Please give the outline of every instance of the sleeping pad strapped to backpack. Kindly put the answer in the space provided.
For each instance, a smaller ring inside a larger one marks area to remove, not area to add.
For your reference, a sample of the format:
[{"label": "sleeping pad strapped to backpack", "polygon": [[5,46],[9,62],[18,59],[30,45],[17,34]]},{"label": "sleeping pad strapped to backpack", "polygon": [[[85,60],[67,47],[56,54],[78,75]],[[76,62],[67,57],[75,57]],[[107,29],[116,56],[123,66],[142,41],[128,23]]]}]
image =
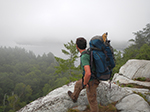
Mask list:
[{"label": "sleeping pad strapped to backpack", "polygon": [[112,70],[115,66],[115,62],[114,58],[113,49],[110,45],[110,41],[108,40],[107,39],[107,33],[105,33],[101,36],[95,36],[90,40],[89,45],[90,43],[90,48],[86,51],[90,53],[90,61],[91,61],[90,63],[91,69],[94,65],[96,69],[96,70],[94,74],[94,78],[95,77],[99,80],[107,81],[108,80],[111,78]]}]

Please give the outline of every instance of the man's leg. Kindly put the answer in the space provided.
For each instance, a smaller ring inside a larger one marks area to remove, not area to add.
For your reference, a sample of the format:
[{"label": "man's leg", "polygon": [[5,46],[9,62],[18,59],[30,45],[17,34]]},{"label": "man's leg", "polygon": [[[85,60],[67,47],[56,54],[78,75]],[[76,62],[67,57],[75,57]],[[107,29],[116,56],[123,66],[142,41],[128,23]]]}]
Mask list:
[{"label": "man's leg", "polygon": [[97,100],[97,93],[96,88],[98,87],[99,83],[99,81],[95,80],[89,82],[89,87],[86,88],[87,94],[88,99],[91,111],[92,112],[98,112],[99,110]]},{"label": "man's leg", "polygon": [[68,91],[68,95],[70,96],[74,103],[75,102],[76,102],[81,91],[83,89],[82,84],[82,79],[80,79],[80,80],[76,82],[74,89],[74,90],[73,94],[71,91]]}]

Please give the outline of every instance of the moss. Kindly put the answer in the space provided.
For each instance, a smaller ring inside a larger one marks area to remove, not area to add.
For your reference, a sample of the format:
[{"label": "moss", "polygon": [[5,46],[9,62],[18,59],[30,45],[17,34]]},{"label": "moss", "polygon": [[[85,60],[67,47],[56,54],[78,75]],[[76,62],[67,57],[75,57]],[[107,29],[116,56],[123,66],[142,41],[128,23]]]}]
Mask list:
[{"label": "moss", "polygon": [[117,110],[115,106],[117,102],[113,102],[115,103],[111,103],[105,106],[99,105],[99,111],[102,112],[117,112]]},{"label": "moss", "polygon": [[121,87],[126,87],[137,88],[150,89],[150,87],[148,87],[136,84],[131,83],[129,84],[120,84]]},{"label": "moss", "polygon": [[116,83],[119,87],[120,85],[119,80],[118,79]]},{"label": "moss", "polygon": [[142,81],[146,81],[146,78],[144,77],[138,77],[140,78],[136,78],[135,80]]},{"label": "moss", "polygon": [[68,111],[66,112],[81,112],[79,110],[75,109],[68,109]]},{"label": "moss", "polygon": [[[118,112],[115,106],[117,102],[116,102],[109,104],[105,106],[104,106],[100,104],[99,107],[99,112]],[[87,107],[84,111],[80,111],[75,109],[70,109],[66,112],[90,112],[90,106],[88,104]]]},{"label": "moss", "polygon": [[141,81],[150,82],[150,78],[140,77],[139,78],[135,78],[134,80]]},{"label": "moss", "polygon": [[134,85],[132,84],[128,84],[125,86],[130,87],[134,87]]},{"label": "moss", "polygon": [[134,90],[134,93],[139,95],[140,96],[150,105],[150,101],[149,103],[147,99],[146,100],[146,95],[142,94],[143,93],[135,92]]},{"label": "moss", "polygon": [[124,85],[121,85],[121,87],[124,87]]}]

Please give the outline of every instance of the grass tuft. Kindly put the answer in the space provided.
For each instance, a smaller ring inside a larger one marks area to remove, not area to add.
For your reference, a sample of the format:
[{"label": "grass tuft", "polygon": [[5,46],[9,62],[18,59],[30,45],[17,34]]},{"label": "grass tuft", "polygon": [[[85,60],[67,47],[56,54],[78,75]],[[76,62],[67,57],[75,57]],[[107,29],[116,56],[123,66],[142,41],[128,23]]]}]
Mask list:
[{"label": "grass tuft", "polygon": [[[117,102],[109,104],[107,106],[99,105],[99,112],[118,112],[115,106]],[[66,112],[90,112],[90,106],[88,104],[87,107],[84,111],[80,111],[75,109],[70,109]]]}]

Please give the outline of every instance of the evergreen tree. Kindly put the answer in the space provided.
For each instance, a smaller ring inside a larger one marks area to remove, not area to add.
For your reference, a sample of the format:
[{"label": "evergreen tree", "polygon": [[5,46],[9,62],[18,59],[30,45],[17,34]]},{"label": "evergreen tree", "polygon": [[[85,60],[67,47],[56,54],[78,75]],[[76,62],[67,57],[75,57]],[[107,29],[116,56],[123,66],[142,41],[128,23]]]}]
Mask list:
[{"label": "evergreen tree", "polygon": [[135,39],[128,40],[133,42],[135,43],[129,46],[129,47],[124,50],[124,55],[123,57],[126,62],[128,59],[134,59],[132,58],[137,59],[149,59],[149,57],[145,52],[144,54],[145,50],[148,54],[150,43],[150,24],[147,24],[145,28],[142,28],[144,29],[139,31],[135,33],[134,32],[135,38]]},{"label": "evergreen tree", "polygon": [[148,24],[147,24],[145,28],[142,29],[144,30],[139,30],[139,31],[132,33],[135,35],[135,39],[128,40],[134,42],[134,47],[138,48],[138,49],[145,44],[146,44],[150,45],[150,23]]},{"label": "evergreen tree", "polygon": [[62,53],[70,57],[68,59],[64,59],[57,57],[55,57],[56,61],[58,62],[59,66],[56,66],[56,70],[55,73],[60,74],[58,73],[64,74],[68,74],[69,76],[69,80],[72,81],[77,79],[74,79],[70,78],[75,76],[73,71],[77,69],[77,67],[75,67],[75,61],[77,60],[78,56],[77,57],[78,53],[78,52],[76,48],[76,45],[72,40],[66,44],[64,44],[64,46],[67,50],[62,49]]}]

